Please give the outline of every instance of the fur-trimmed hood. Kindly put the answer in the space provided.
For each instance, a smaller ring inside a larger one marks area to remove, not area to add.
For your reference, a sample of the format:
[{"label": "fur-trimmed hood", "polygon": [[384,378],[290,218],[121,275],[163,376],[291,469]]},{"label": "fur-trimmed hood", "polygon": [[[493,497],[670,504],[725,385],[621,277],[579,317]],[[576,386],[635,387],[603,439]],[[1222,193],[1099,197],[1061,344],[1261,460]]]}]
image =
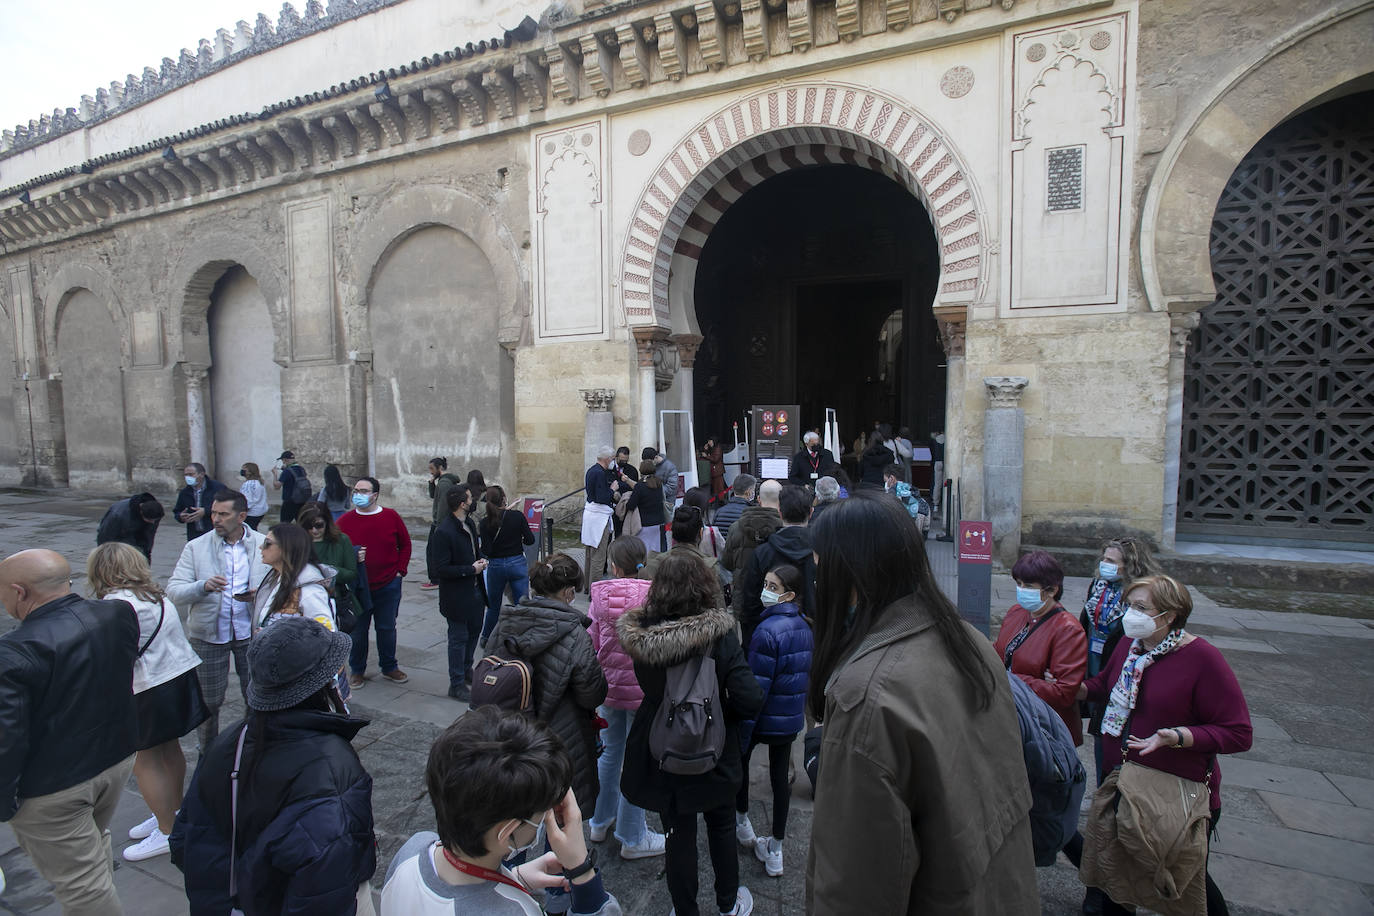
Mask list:
[{"label": "fur-trimmed hood", "polygon": [[649,621],[644,608],[633,608],[618,619],[616,626],[621,644],[628,655],[636,661],[656,667],[667,667],[690,657],[708,652],[721,637],[735,630],[736,622],[734,616],[724,608],[714,608],[689,616]]}]

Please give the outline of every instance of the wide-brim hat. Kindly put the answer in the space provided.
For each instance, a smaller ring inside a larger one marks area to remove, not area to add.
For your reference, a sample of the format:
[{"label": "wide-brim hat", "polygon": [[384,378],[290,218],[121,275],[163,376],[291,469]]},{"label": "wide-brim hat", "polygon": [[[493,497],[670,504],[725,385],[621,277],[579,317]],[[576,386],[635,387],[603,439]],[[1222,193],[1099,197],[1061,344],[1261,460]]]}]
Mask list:
[{"label": "wide-brim hat", "polygon": [[353,642],[348,635],[332,632],[313,619],[296,616],[287,616],[278,619],[260,632],[252,641],[247,652],[251,679],[247,693],[248,706],[256,711],[269,712],[294,707],[331,682],[347,660]]}]

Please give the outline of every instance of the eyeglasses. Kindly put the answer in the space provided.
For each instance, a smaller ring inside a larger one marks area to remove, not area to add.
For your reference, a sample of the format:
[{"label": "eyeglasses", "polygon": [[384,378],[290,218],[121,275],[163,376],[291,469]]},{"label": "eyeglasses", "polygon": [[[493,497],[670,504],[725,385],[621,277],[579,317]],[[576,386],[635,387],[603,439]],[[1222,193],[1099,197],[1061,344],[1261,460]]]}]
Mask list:
[{"label": "eyeglasses", "polygon": [[1157,616],[1160,612],[1155,609],[1148,606],[1137,604],[1123,603],[1123,612],[1133,610],[1144,614],[1151,617]]},{"label": "eyeglasses", "polygon": [[308,530],[314,531],[315,530],[322,530],[326,529],[327,525],[323,521],[319,521],[321,522],[314,523],[308,526]]},{"label": "eyeglasses", "polygon": [[262,547],[264,548],[277,546],[275,542],[269,539],[265,539],[262,543]]},{"label": "eyeglasses", "polygon": [[369,496],[373,494],[373,491],[369,489],[365,490],[354,488],[352,492],[362,495]]}]

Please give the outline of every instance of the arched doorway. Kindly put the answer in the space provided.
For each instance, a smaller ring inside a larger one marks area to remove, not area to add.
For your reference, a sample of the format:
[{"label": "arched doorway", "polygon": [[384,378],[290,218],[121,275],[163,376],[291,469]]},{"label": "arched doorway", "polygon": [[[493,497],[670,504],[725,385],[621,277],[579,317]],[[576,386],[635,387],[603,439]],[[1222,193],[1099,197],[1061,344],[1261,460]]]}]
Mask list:
[{"label": "arched doorway", "polygon": [[[240,265],[227,269],[211,289],[208,322],[210,359],[208,399],[213,432],[213,473],[228,486],[237,487],[239,467],[248,460],[259,464],[266,480],[271,466],[283,447],[283,425],[281,395],[281,367],[273,358],[274,329],[265,299],[256,279]],[[302,462],[309,462],[309,456],[301,455]],[[319,480],[319,470],[311,469]]]},{"label": "arched doorway", "polygon": [[122,490],[128,482],[129,472],[125,424],[125,405],[120,334],[105,303],[87,289],[73,290],[62,303],[57,331],[58,363],[63,373],[62,397],[69,486]]},{"label": "arched doorway", "polygon": [[912,194],[886,175],[850,164],[795,166],[766,179],[732,203],[711,229],[697,266],[694,306],[703,341],[694,372],[696,428],[724,436],[752,403],[797,403],[803,428],[820,426],[827,408],[835,408],[846,446],[876,421],[911,427],[918,438],[943,427],[945,396],[944,359],[931,306],[939,276],[939,249],[930,216]]},{"label": "arched doorway", "polygon": [[368,315],[373,349],[373,436],[376,473],[393,503],[423,504],[428,500],[426,464],[431,457],[446,456],[451,471],[461,476],[478,467],[490,481],[499,473],[501,453],[513,412],[513,378],[510,363],[498,342],[499,305],[502,301],[495,272],[482,249],[471,237],[446,226],[426,225],[396,241],[378,265],[370,290]]},{"label": "arched doorway", "polygon": [[1374,248],[1367,219],[1374,202],[1374,130],[1367,116],[1374,92],[1364,92],[1313,108],[1278,126],[1258,143],[1235,170],[1220,199],[1212,225],[1211,254],[1218,299],[1205,308],[1190,344],[1185,385],[1178,530],[1180,535],[1272,537],[1374,543],[1374,410],[1368,405],[1374,355]]},{"label": "arched doorway", "polygon": [[18,466],[18,429],[16,424],[13,397],[16,374],[14,360],[14,348],[11,329],[12,325],[11,316],[0,306],[0,482],[17,483],[22,478]]}]

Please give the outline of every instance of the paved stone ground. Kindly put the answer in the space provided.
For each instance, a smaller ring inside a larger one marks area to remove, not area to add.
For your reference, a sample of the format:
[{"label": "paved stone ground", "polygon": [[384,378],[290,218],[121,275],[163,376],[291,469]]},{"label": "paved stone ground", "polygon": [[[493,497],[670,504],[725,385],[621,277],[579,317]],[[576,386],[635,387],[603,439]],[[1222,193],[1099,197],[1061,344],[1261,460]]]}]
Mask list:
[{"label": "paved stone ground", "polygon": [[[1225,607],[1194,592],[1197,604],[1191,629],[1220,646],[1240,678],[1254,718],[1256,738],[1251,752],[1222,760],[1224,816],[1212,861],[1212,871],[1236,914],[1374,914],[1374,756],[1368,741],[1374,730],[1374,630],[1363,620]],[[373,778],[380,875],[410,833],[433,827],[432,812],[422,793],[422,766],[434,735],[466,708],[446,698],[444,631],[435,594],[422,592],[414,575],[404,587],[398,657],[412,679],[402,687],[372,679],[354,698],[354,709],[373,720],[354,743]],[[76,496],[0,491],[0,556],[34,545],[62,551],[80,571],[106,501]],[[747,852],[741,856],[741,878],[753,891],[760,916],[791,916],[802,912],[806,850],[812,827],[810,787],[801,769],[797,744],[798,774],[790,811],[784,877],[771,879]],[[115,878],[128,913],[149,916],[187,912],[179,873],[164,857],[136,864],[120,863]],[[666,913],[670,907],[660,860],[620,861],[613,840],[601,848],[606,883],[633,916]],[[0,898],[0,914],[58,914],[49,886],[35,873],[6,825],[0,825],[0,862],[10,886]],[[1044,913],[1076,914],[1083,893],[1075,871],[1062,860],[1039,874]],[[147,815],[131,779],[112,826],[118,849],[128,828]],[[164,526],[154,556],[155,573],[168,575],[184,542],[179,525]],[[757,829],[768,822],[766,761],[761,753],[754,761],[752,818]],[[930,543],[935,569],[948,590],[954,581],[949,543]],[[1002,575],[994,579],[994,608],[1008,607],[1015,597],[1012,582]],[[710,872],[702,842],[702,911],[710,912]],[[1087,581],[1067,580],[1066,601],[1081,600]],[[226,723],[242,715],[237,692],[231,688]],[[183,741],[191,768],[196,759],[195,741]],[[4,616],[0,632],[14,624]]]}]

